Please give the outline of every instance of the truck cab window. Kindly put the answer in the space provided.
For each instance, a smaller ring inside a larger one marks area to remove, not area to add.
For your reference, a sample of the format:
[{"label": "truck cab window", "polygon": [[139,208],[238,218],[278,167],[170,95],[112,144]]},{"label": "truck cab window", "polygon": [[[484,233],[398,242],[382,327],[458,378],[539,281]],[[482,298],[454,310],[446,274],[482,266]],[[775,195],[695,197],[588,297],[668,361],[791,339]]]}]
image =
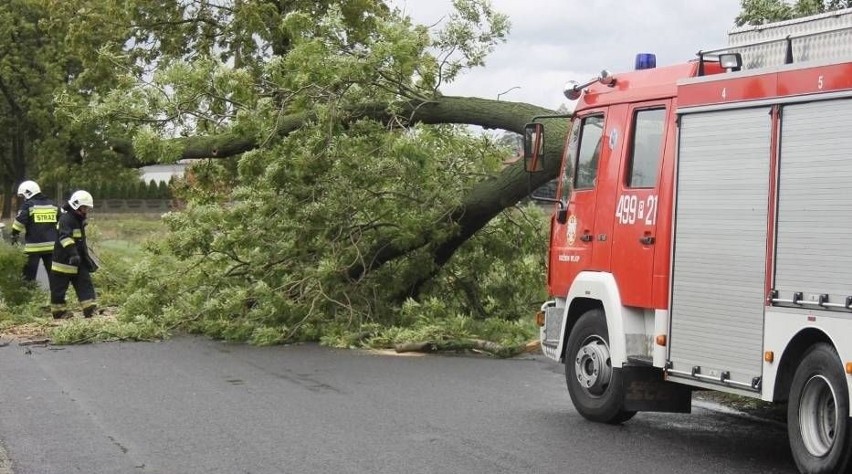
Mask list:
[{"label": "truck cab window", "polygon": [[576,155],[576,171],[574,189],[595,188],[602,143],[604,120],[604,116],[591,116],[583,119],[578,148]]},{"label": "truck cab window", "polygon": [[665,109],[654,109],[637,111],[634,118],[631,156],[628,165],[627,186],[631,188],[651,188],[656,186],[664,136],[664,122],[666,114]]}]

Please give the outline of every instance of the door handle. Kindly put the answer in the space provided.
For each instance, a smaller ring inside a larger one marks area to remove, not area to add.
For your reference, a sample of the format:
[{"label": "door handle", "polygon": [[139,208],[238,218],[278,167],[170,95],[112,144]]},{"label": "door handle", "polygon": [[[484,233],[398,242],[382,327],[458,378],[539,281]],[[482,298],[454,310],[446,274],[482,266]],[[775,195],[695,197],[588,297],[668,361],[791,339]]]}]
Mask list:
[{"label": "door handle", "polygon": [[593,239],[593,235],[589,233],[585,233],[587,234],[583,234],[580,238],[581,241],[586,242],[591,242]]},{"label": "door handle", "polygon": [[640,243],[644,245],[650,245],[654,244],[655,240],[656,239],[652,236],[646,236],[639,238]]}]

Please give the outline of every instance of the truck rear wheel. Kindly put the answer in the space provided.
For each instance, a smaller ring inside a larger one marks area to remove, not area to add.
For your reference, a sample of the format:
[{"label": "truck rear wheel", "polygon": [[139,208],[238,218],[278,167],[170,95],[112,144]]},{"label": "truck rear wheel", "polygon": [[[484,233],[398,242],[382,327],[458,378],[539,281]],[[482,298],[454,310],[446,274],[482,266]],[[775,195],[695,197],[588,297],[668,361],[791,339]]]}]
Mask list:
[{"label": "truck rear wheel", "polygon": [[604,312],[598,309],[588,311],[581,316],[573,328],[568,339],[565,360],[566,370],[566,378],[569,394],[576,409],[584,417],[592,421],[614,424],[618,424],[628,420],[634,416],[635,412],[623,410],[624,390],[620,371],[613,369],[610,356],[607,327]]},{"label": "truck rear wheel", "polygon": [[833,347],[822,342],[811,348],[804,357],[797,368],[792,382],[788,408],[788,432],[792,453],[799,470],[803,473],[823,473],[846,472],[850,467],[850,457],[852,457],[852,425],[849,418],[849,403],[846,376],[837,353]]}]

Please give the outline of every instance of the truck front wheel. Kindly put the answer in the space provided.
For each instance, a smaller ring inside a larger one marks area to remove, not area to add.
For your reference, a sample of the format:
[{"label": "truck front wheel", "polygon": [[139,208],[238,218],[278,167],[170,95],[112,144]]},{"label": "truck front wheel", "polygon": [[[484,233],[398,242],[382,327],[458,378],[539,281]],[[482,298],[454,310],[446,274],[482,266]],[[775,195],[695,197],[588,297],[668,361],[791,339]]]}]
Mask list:
[{"label": "truck front wheel", "polygon": [[624,391],[620,370],[613,370],[609,348],[607,325],[603,311],[598,309],[588,311],[581,316],[573,328],[568,339],[565,360],[566,379],[569,393],[575,407],[582,416],[593,421],[614,424],[618,424],[628,420],[634,416],[635,412],[623,410]]},{"label": "truck front wheel", "polygon": [[821,343],[812,347],[804,357],[797,368],[792,382],[788,406],[788,432],[792,453],[799,470],[803,473],[824,473],[845,472],[849,468],[852,455],[852,428],[849,417],[849,399],[846,378],[841,362],[835,349],[828,344]]}]

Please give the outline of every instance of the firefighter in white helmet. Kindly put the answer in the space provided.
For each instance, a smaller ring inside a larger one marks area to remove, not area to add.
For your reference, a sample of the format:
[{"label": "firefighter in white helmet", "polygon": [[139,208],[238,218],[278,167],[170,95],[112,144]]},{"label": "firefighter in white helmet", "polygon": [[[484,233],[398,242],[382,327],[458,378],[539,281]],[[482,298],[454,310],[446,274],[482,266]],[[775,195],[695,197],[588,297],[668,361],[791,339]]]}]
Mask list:
[{"label": "firefighter in white helmet", "polygon": [[91,273],[98,269],[88,252],[85,230],[87,214],[94,206],[93,197],[88,191],[79,190],[74,192],[63,207],[64,213],[60,216],[57,228],[57,234],[53,251],[53,261],[51,271],[51,311],[54,318],[63,319],[71,316],[66,303],[66,294],[69,284],[73,285],[79,302],[82,307],[84,317],[88,318],[94,315],[96,309],[95,294]]},{"label": "firefighter in white helmet", "polygon": [[18,188],[18,195],[24,199],[12,225],[11,240],[13,244],[18,244],[21,233],[24,233],[24,251],[28,257],[23,272],[24,280],[29,281],[34,281],[37,275],[39,262],[43,262],[46,271],[49,275],[51,266],[54,244],[56,237],[56,228],[58,216],[58,209],[53,202],[42,194],[39,185],[34,181],[28,180],[21,183]]}]

